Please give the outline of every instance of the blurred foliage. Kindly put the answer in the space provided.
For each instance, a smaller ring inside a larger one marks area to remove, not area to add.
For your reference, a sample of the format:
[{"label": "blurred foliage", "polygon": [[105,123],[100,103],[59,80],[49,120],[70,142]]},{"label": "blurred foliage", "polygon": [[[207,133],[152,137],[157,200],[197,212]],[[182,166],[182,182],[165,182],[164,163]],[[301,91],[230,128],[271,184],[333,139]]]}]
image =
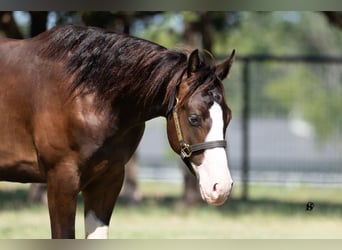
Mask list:
[{"label": "blurred foliage", "polygon": [[170,12],[166,12],[164,13],[155,15],[145,19],[146,20],[140,20],[133,24],[132,30],[132,34],[158,43],[166,47],[171,48],[176,46],[181,40],[183,29],[183,25],[181,17],[179,14],[174,14]]},{"label": "blurred foliage", "polygon": [[[252,97],[256,98],[252,111],[252,115],[287,115],[294,111],[299,112],[300,117],[313,126],[317,139],[321,142],[331,139],[341,138],[342,134],[342,64],[321,64],[317,65],[305,64],[254,63],[251,68],[252,83],[251,88]],[[236,47],[239,55],[252,54],[299,55],[320,55],[342,56],[342,33],[340,29],[330,25],[324,17],[318,13],[308,12],[287,12],[253,13],[248,12],[243,15],[240,28],[232,31],[227,42],[231,47]]]},{"label": "blurred foliage", "polygon": [[321,66],[322,70],[318,70],[318,66],[314,67],[316,71],[305,65],[297,65],[295,71],[284,73],[268,83],[265,89],[266,95],[276,102],[285,112],[299,112],[304,120],[313,125],[317,136],[320,141],[337,138],[342,136],[341,126],[342,122],[342,114],[341,110],[342,104],[342,66],[337,65],[327,66]]}]

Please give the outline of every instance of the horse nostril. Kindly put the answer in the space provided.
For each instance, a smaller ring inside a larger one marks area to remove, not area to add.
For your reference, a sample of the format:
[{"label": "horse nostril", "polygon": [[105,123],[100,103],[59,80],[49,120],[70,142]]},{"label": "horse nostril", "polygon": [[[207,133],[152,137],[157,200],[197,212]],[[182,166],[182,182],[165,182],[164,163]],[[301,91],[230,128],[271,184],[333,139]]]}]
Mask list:
[{"label": "horse nostril", "polygon": [[213,191],[216,192],[217,190],[218,183],[215,183],[213,187]]}]

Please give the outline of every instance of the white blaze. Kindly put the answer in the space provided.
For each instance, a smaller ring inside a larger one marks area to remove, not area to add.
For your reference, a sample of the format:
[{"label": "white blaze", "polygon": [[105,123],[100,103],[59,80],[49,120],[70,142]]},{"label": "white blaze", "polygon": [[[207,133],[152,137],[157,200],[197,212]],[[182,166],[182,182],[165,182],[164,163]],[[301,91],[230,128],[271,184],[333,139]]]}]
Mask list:
[{"label": "white blaze", "polygon": [[[202,198],[209,203],[219,205],[223,203],[227,198],[231,190],[233,182],[229,171],[227,157],[225,149],[221,147],[217,147],[219,148],[208,149],[204,151],[204,158],[202,163],[198,166],[194,166],[195,171],[197,175],[199,182],[200,190]],[[205,140],[207,142],[219,140],[224,140],[223,129],[224,124],[223,119],[223,112],[221,106],[215,102],[209,110],[212,121],[212,125],[210,130]]]},{"label": "white blaze", "polygon": [[102,221],[97,218],[94,212],[90,210],[87,214],[85,220],[85,226],[86,238],[89,239],[107,239],[108,237],[108,226],[103,223]]}]

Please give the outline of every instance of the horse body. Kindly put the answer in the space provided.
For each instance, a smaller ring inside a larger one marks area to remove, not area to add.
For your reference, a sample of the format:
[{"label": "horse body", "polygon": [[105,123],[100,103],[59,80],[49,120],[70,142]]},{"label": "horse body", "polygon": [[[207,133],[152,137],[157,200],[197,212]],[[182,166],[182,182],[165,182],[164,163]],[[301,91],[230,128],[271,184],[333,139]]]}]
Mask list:
[{"label": "horse body", "polygon": [[[0,133],[1,142],[0,147],[0,179],[14,181],[39,181],[43,179],[39,171],[37,161],[37,156],[33,142],[31,130],[32,126],[30,126],[33,112],[32,102],[35,94],[32,87],[30,86],[31,82],[25,79],[27,70],[22,63],[23,60],[26,65],[31,65],[27,57],[25,57],[25,52],[22,48],[20,41],[5,40],[1,42],[0,51],[0,73],[1,77],[0,84],[0,98],[1,102],[0,109],[1,114],[0,119],[1,128]],[[9,51],[13,52],[14,56],[8,56]],[[13,71],[8,71],[8,68],[13,68]],[[19,141],[22,143],[17,143]]]},{"label": "horse body", "polygon": [[[123,182],[124,166],[136,149],[143,134],[146,121],[157,116],[167,116],[177,94],[176,89],[184,75],[188,58],[182,53],[171,52],[160,46],[150,42],[122,35],[104,33],[96,29],[66,26],[46,32],[35,38],[24,40],[0,39],[0,176],[0,180],[23,182],[46,182],[48,190],[48,204],[53,238],[73,238],[75,234],[74,229],[77,194],[81,191],[84,199],[86,236],[90,238],[95,237],[107,237],[109,221]],[[173,136],[169,135],[171,146],[178,152],[177,146],[173,145]],[[221,116],[226,115],[226,105],[221,112]],[[220,202],[226,198],[220,198]]]},{"label": "horse body", "polygon": [[[83,190],[87,197],[87,187],[99,181],[105,183],[107,179],[116,181],[112,185],[121,187],[124,171],[123,167],[135,150],[141,138],[144,128],[144,122],[138,123],[133,127],[126,125],[125,121],[117,122],[119,118],[109,112],[109,107],[105,107],[100,111],[95,108],[94,94],[79,95],[70,102],[65,94],[69,78],[62,65],[58,65],[43,58],[36,58],[32,60],[35,56],[24,51],[36,51],[29,48],[32,44],[22,41],[7,41],[0,46],[1,54],[0,64],[2,69],[0,73],[1,77],[0,92],[1,99],[0,112],[0,123],[2,127],[0,134],[1,141],[0,148],[0,180],[23,182],[48,182],[49,195],[54,195],[51,190],[64,191],[72,194],[74,200],[79,191]],[[111,200],[116,198],[119,188],[111,188],[117,193],[113,194],[108,185],[108,195],[114,196]],[[30,72],[37,72],[37,67],[41,71],[50,73],[40,75],[36,73],[31,75]],[[20,61],[13,60],[15,52],[20,56]],[[11,57],[3,55],[11,48]],[[101,193],[97,193],[97,202],[100,202]],[[62,237],[73,237],[72,233]],[[34,64],[35,69],[26,66]],[[10,68],[17,71],[4,70]],[[55,209],[50,204],[50,210]],[[60,203],[66,203],[63,199]],[[68,218],[69,223],[73,221]],[[95,192],[93,187],[91,192]]]}]

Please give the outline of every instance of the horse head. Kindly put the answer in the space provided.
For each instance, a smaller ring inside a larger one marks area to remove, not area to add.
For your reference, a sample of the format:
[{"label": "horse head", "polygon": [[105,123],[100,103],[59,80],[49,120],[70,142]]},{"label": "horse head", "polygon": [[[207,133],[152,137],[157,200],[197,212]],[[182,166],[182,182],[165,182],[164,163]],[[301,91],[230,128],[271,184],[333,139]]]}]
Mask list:
[{"label": "horse head", "polygon": [[211,204],[218,205],[223,204],[231,192],[233,183],[229,170],[226,152],[225,148],[226,146],[225,136],[227,127],[231,118],[231,111],[226,103],[222,80],[226,78],[228,74],[235,57],[235,49],[228,58],[218,65],[215,65],[214,59],[210,52],[194,50],[188,58],[187,67],[175,91],[175,95],[171,103],[171,109],[167,119],[167,131],[169,142],[173,150],[179,154],[189,169],[197,178],[202,199]]}]

